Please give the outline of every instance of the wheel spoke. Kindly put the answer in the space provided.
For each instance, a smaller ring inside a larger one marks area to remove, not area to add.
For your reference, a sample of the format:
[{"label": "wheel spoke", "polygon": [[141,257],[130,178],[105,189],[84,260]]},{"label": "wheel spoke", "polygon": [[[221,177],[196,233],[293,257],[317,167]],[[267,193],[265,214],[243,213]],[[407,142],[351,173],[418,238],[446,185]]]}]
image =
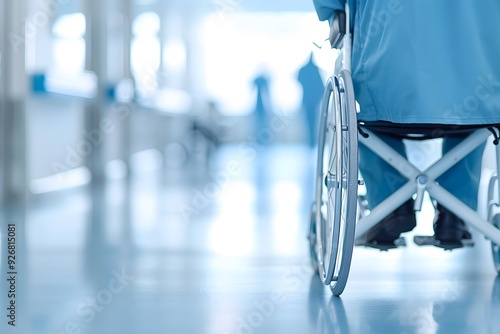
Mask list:
[{"label": "wheel spoke", "polygon": [[[316,180],[317,187],[315,212],[311,215],[311,222],[310,235],[315,236],[310,238],[311,257],[314,267],[315,259],[323,283],[330,285],[333,293],[338,296],[343,290],[347,281],[354,242],[354,231],[356,219],[357,185],[353,180],[357,175],[357,136],[356,115],[352,85],[349,73],[342,71],[339,77],[332,78],[328,81],[323,101],[320,131],[318,165]],[[344,89],[345,79],[349,82],[349,90]],[[354,152],[350,151],[354,146]]]}]

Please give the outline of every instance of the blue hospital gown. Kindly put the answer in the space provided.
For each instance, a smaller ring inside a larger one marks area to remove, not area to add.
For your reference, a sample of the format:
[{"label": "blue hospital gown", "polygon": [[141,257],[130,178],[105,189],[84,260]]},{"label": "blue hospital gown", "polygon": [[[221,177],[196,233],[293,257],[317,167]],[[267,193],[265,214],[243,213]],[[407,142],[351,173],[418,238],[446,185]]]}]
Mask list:
[{"label": "blue hospital gown", "polygon": [[[352,61],[352,72],[356,97],[361,107],[360,119],[368,121],[381,120],[399,123],[487,124],[500,123],[500,0],[358,0],[348,1],[353,13],[351,26],[354,31]],[[326,20],[331,18],[335,10],[344,9],[344,0],[313,0],[320,20]]]}]

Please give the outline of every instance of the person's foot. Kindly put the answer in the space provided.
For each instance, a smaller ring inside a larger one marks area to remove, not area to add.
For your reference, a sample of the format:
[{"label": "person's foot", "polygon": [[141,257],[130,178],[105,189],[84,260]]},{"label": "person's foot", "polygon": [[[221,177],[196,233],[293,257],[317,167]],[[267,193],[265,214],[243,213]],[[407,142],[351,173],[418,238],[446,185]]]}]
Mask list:
[{"label": "person's foot", "polygon": [[471,235],[463,221],[450,211],[442,206],[438,204],[436,210],[434,222],[434,232],[435,230],[434,238],[442,243],[453,244],[461,244],[463,239],[471,239]]},{"label": "person's foot", "polygon": [[370,229],[365,235],[366,241],[367,243],[388,244],[392,244],[399,238],[401,233],[411,231],[416,225],[416,221],[414,209],[414,202],[412,198],[390,214],[379,223]]}]

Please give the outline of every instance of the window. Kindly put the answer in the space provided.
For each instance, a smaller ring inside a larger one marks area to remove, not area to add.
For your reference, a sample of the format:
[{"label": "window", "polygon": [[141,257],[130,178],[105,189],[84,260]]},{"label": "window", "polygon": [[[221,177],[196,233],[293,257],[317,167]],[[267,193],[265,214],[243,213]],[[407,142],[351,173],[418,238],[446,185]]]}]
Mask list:
[{"label": "window", "polygon": [[243,115],[253,112],[256,96],[252,81],[264,71],[270,80],[270,90],[273,109],[283,112],[295,112],[300,108],[301,89],[297,79],[297,71],[308,61],[311,51],[314,52],[317,65],[325,70],[325,73],[332,73],[336,57],[328,47],[319,48],[314,46],[313,41],[321,44],[328,35],[329,28],[325,22],[319,22],[316,15],[312,13],[234,13],[226,15],[222,18],[216,14],[210,16],[205,20],[201,29],[204,33],[202,40],[204,52],[204,75],[205,87],[210,98],[218,102],[223,113],[231,115]]},{"label": "window", "polygon": [[132,40],[131,61],[132,72],[136,80],[138,94],[142,97],[152,96],[159,88],[157,75],[160,65],[161,49],[159,36],[160,28],[160,18],[155,12],[146,12],[141,14],[134,20],[132,28],[133,36]]},{"label": "window", "polygon": [[85,16],[81,13],[75,13],[73,14],[67,14],[62,16],[56,20],[52,28],[52,33],[54,37],[53,44],[53,66],[56,71],[60,71],[69,74],[79,73],[85,69],[85,42],[84,37],[86,29],[86,25]]}]

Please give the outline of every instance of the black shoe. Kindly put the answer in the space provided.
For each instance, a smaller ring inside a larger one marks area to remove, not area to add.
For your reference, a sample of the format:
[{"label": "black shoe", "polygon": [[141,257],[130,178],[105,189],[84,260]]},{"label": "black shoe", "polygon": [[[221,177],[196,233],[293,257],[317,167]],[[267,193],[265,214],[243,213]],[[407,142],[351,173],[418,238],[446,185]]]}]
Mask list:
[{"label": "black shoe", "polygon": [[442,243],[453,244],[461,244],[463,239],[472,239],[471,235],[466,226],[464,222],[454,214],[442,206],[438,204],[436,210],[434,222],[434,229],[435,233],[434,238]]},{"label": "black shoe", "polygon": [[414,209],[414,202],[412,198],[390,214],[379,223],[370,229],[365,235],[367,243],[388,244],[392,244],[399,238],[401,233],[411,231],[416,225],[416,221]]}]

